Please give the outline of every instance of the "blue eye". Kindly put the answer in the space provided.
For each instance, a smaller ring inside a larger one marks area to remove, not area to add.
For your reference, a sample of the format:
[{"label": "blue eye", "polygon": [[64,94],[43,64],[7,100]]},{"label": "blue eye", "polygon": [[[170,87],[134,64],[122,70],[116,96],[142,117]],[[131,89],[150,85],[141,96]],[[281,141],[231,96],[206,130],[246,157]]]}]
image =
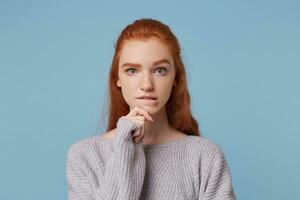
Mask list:
[{"label": "blue eye", "polygon": [[[158,71],[158,74],[161,75],[165,74],[168,70],[164,67],[158,67],[160,68],[156,68],[155,71]],[[134,74],[136,70],[135,68],[129,68],[125,70],[126,73],[130,75]]]},{"label": "blue eye", "polygon": [[[159,70],[162,71],[159,69],[162,69],[166,74],[167,70],[165,67],[160,67],[155,70]],[[162,73],[164,72],[160,73],[158,74],[164,74]]]},{"label": "blue eye", "polygon": [[[128,74],[128,71],[135,70],[134,68],[129,68],[125,70]],[[130,72],[129,74],[131,74]]]}]

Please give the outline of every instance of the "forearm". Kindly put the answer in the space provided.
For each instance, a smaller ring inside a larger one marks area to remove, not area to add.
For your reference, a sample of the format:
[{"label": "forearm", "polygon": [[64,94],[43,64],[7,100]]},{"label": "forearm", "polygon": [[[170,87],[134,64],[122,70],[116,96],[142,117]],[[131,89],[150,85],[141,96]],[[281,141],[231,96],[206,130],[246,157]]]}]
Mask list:
[{"label": "forearm", "polygon": [[88,152],[86,152],[86,147],[80,143],[72,146],[68,151],[67,160],[67,171],[68,193],[68,200],[132,200],[139,199],[143,185],[145,173],[145,169],[146,163],[142,143],[135,144],[132,140],[131,131],[137,127],[135,123],[122,118],[117,125],[117,132],[116,136],[113,140],[113,144],[109,158],[105,162],[103,171],[97,175],[98,180],[93,180],[91,173],[97,173],[97,171],[91,171],[90,165],[87,160]]},{"label": "forearm", "polygon": [[114,137],[113,145],[115,152],[116,159],[116,163],[115,163],[118,167],[118,173],[119,195],[119,199],[131,199],[129,200],[139,199],[142,189],[144,181],[145,174],[146,162],[142,143],[135,144],[132,139],[132,131],[138,128],[137,124],[125,118],[120,118],[117,124],[117,133],[115,139]]}]

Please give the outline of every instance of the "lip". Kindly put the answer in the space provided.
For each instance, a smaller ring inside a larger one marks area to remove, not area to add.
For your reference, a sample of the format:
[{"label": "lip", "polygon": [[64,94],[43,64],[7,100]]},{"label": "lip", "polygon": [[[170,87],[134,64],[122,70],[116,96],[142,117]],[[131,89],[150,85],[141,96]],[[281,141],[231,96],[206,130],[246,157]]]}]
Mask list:
[{"label": "lip", "polygon": [[153,99],[157,100],[157,97],[151,95],[149,96],[142,96],[136,98],[138,99]]},{"label": "lip", "polygon": [[143,98],[145,99],[141,98],[137,98],[137,100],[138,100],[143,104],[155,106],[153,105],[157,105],[158,101],[158,99],[157,98],[153,99],[151,99]]}]

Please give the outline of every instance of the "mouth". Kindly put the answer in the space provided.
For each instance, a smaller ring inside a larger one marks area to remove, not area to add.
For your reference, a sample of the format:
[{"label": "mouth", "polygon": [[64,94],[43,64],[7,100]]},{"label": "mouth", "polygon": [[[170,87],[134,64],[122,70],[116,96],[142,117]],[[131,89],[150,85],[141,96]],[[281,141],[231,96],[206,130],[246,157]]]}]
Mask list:
[{"label": "mouth", "polygon": [[157,105],[158,101],[158,98],[150,97],[142,97],[140,98],[135,98],[138,99],[142,104],[149,105],[153,105],[151,106]]},{"label": "mouth", "polygon": [[151,98],[153,97],[140,97],[142,98],[138,98],[136,99],[147,100],[157,100],[157,98],[153,98],[155,97]]}]

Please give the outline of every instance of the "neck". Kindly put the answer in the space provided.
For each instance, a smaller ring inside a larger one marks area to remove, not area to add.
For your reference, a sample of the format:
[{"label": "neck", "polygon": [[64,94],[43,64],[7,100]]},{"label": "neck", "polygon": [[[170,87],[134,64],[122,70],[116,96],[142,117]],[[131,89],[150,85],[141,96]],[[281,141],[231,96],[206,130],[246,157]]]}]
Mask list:
[{"label": "neck", "polygon": [[167,140],[173,129],[169,123],[168,120],[165,106],[163,109],[162,109],[157,113],[151,115],[154,121],[154,122],[145,121],[145,135],[143,139],[143,143],[145,144],[149,144],[158,143],[162,141]]}]

